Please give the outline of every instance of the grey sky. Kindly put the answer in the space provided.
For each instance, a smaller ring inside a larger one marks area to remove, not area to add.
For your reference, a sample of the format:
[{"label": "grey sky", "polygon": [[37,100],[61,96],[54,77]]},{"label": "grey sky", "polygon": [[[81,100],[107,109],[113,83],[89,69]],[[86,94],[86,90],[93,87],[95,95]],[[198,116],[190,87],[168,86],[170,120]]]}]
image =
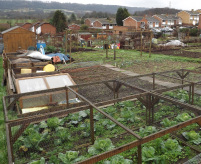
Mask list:
[{"label": "grey sky", "polygon": [[[51,1],[66,2],[74,3],[91,4],[100,4],[117,5],[125,6],[140,7],[146,7],[150,8],[161,7],[169,7],[171,3],[171,7],[173,8],[186,10],[197,9],[201,9],[201,0],[176,0],[172,1],[168,0],[53,0]],[[44,1],[48,1],[50,0],[46,0]]]}]

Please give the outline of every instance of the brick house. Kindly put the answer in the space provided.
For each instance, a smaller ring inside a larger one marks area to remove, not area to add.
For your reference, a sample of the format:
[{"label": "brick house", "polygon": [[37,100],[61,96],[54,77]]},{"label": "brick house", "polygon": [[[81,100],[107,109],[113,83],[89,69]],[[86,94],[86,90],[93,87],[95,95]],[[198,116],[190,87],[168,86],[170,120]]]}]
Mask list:
[{"label": "brick house", "polygon": [[37,22],[33,24],[32,25],[29,30],[33,32],[37,32],[36,31],[37,26],[41,23],[39,22]]},{"label": "brick house", "polygon": [[31,23],[25,23],[21,25],[21,27],[26,29],[29,30],[32,25]]},{"label": "brick house", "polygon": [[199,20],[199,16],[201,12],[201,10],[196,10],[198,11],[191,10],[193,11],[181,11],[177,13],[177,16],[181,18],[182,20],[182,25],[185,25],[183,26],[188,25],[193,26],[197,24],[198,24]]},{"label": "brick house", "polygon": [[86,22],[84,24],[90,27],[94,27],[93,26],[94,21],[98,20],[95,18],[87,18],[83,21]]},{"label": "brick house", "polygon": [[126,18],[123,20],[123,26],[130,27],[134,27],[134,29],[139,30],[141,29],[141,26],[145,25],[143,24],[145,23],[140,21],[144,18],[143,17],[137,16],[130,16]]},{"label": "brick house", "polygon": [[75,31],[80,30],[80,25],[75,24],[71,24],[73,25],[68,26],[68,29],[75,30]]},{"label": "brick house", "polygon": [[56,27],[55,27],[49,23],[43,22],[44,23],[40,23],[36,28],[36,34],[40,35],[47,34],[55,35],[56,33]]},{"label": "brick house", "polygon": [[162,15],[153,15],[153,17],[159,21],[159,27],[171,27],[179,25],[183,24],[182,23],[182,21],[179,17],[172,15],[160,14]]},{"label": "brick house", "polygon": [[117,25],[116,21],[115,19],[99,18],[87,18],[86,20],[85,18],[85,23],[87,26],[99,29],[113,29],[113,27]]},{"label": "brick house", "polygon": [[[145,26],[143,27],[146,28],[144,27],[150,28],[158,28],[159,26],[159,20],[158,20],[153,17],[148,16],[144,16],[142,20],[141,21],[141,27]],[[145,24],[142,23],[143,21],[144,23]]]}]

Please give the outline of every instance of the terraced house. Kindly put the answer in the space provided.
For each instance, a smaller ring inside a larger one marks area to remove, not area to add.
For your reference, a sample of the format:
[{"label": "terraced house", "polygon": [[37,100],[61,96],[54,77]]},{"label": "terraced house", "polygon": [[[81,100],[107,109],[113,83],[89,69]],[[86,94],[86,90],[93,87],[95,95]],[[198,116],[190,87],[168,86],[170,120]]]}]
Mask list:
[{"label": "terraced house", "polygon": [[146,14],[144,17],[138,16],[130,16],[123,20],[123,26],[129,27],[133,27],[133,28],[138,30],[148,28],[158,28],[159,26],[159,21],[156,19],[150,16],[146,16]]},{"label": "terraced house", "polygon": [[199,16],[201,12],[201,10],[195,10],[197,11],[192,10],[190,11],[181,11],[177,13],[177,16],[181,18],[182,20],[182,25],[186,26],[185,25],[193,26],[198,24],[199,22]]},{"label": "terraced house", "polygon": [[116,21],[115,19],[99,18],[87,18],[86,20],[85,18],[85,23],[87,26],[99,29],[113,29],[113,27],[117,25]]},{"label": "terraced house", "polygon": [[178,25],[182,25],[182,19],[178,17],[173,15],[162,14],[160,15],[153,15],[153,17],[159,21],[159,27],[173,27]]}]

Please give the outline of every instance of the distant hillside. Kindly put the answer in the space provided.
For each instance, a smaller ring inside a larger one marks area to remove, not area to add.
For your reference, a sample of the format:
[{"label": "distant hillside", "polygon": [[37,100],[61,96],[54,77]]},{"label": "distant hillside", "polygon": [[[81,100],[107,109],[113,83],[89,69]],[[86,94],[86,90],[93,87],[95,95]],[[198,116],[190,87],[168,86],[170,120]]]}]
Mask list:
[{"label": "distant hillside", "polygon": [[181,11],[181,10],[169,8],[151,8],[153,9],[149,9],[142,11],[137,11],[133,14],[139,16],[150,15],[152,15],[150,16],[157,14],[167,14],[174,15],[180,11]]},{"label": "distant hillside", "polygon": [[[0,0],[0,10],[20,10],[20,8],[24,12],[31,10],[40,10],[38,9],[48,10],[45,12],[50,12],[51,10],[60,9],[64,10],[66,13],[70,13],[73,12],[79,14],[85,14],[86,12],[90,12],[94,11],[99,12],[107,12],[113,14],[115,14],[120,6],[114,5],[107,5],[91,4],[83,5],[85,4],[69,3],[63,3],[55,2],[47,3],[36,1],[31,2],[29,1],[22,1],[18,0],[8,1],[4,1]],[[132,7],[126,7],[131,14],[132,14],[138,11],[142,11],[147,9],[148,8]]]}]

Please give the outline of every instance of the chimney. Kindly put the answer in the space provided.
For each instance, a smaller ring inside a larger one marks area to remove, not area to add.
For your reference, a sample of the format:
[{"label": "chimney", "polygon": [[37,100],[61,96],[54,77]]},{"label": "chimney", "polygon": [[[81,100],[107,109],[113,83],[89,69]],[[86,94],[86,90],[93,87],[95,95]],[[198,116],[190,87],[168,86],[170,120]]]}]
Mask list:
[{"label": "chimney", "polygon": [[144,17],[146,20],[147,15],[145,13]]}]

